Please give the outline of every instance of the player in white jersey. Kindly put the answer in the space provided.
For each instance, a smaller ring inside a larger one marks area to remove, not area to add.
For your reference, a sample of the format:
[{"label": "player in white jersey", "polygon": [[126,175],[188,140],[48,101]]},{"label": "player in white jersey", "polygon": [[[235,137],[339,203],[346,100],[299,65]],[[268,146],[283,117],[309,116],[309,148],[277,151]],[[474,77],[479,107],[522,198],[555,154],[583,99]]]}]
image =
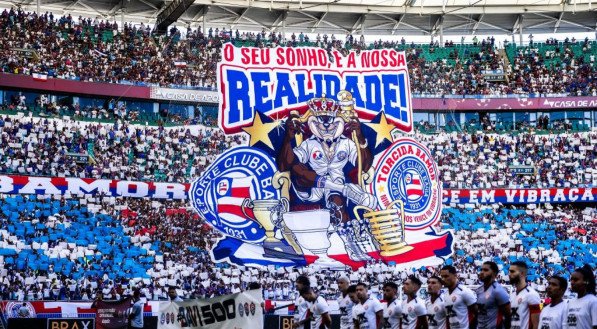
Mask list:
[{"label": "player in white jersey", "polygon": [[448,293],[445,297],[445,307],[450,329],[472,329],[476,328],[477,316],[478,309],[476,303],[476,294],[468,288],[458,283],[458,278],[456,268],[450,265],[446,265],[441,268],[440,275],[445,285],[448,289]]},{"label": "player in white jersey", "polygon": [[437,276],[433,276],[428,279],[427,284],[428,285],[427,290],[429,297],[426,301],[426,305],[429,329],[446,329],[446,317],[445,302],[441,292],[443,281]]},{"label": "player in white jersey", "polygon": [[388,303],[383,313],[384,321],[382,328],[387,329],[398,329],[400,326],[400,322],[402,314],[401,303],[397,297],[397,292],[398,286],[393,282],[386,282],[383,286],[383,292],[384,300]]},{"label": "player in white jersey", "polygon": [[[353,303],[350,299],[348,294],[348,290],[350,286],[349,279],[343,276],[337,279],[338,287],[341,293],[338,299],[339,308],[341,317],[340,318],[340,329],[353,329],[354,327],[352,317],[352,313]],[[356,293],[356,285],[354,289]]]},{"label": "player in white jersey", "polygon": [[295,284],[299,295],[295,303],[295,312],[294,317],[293,328],[305,329],[306,327],[305,323],[309,320],[307,316],[308,314],[308,302],[301,296],[303,292],[310,288],[310,281],[308,277],[302,275],[296,278]]},{"label": "player in white jersey", "polygon": [[380,329],[383,319],[383,306],[378,300],[369,296],[367,286],[363,283],[358,283],[356,286],[356,293],[355,293],[357,301],[353,307],[353,321],[355,329]]},{"label": "player in white jersey", "polygon": [[329,313],[329,306],[327,302],[324,298],[313,291],[313,288],[309,288],[308,290],[302,292],[301,296],[307,301],[309,310],[312,317],[310,328],[313,329],[320,329],[331,328],[332,322],[331,317]]},{"label": "player in white jersey", "polygon": [[562,329],[566,321],[568,301],[563,301],[563,296],[567,288],[567,280],[558,276],[553,276],[548,281],[548,285],[546,291],[548,296],[551,300],[550,304],[544,306],[540,314],[539,323],[539,329]]},{"label": "player in white jersey", "polygon": [[505,289],[496,281],[496,277],[499,271],[498,265],[494,262],[489,261],[484,262],[478,275],[482,285],[476,289],[477,299],[477,303],[479,311],[478,316],[478,329],[493,329],[510,328],[511,322],[511,312],[509,296]]},{"label": "player in white jersey", "polygon": [[402,301],[402,307],[401,329],[428,329],[427,313],[425,305],[421,299],[417,297],[417,293],[423,283],[415,276],[411,274],[403,284],[403,291],[407,298],[408,299]]},{"label": "player in white jersey", "polygon": [[526,277],[528,269],[526,262],[520,261],[516,261],[511,264],[509,270],[509,276],[510,282],[515,289],[510,295],[510,301],[512,314],[511,319],[511,329],[537,329],[539,320],[540,308],[540,296],[534,289],[527,284]]},{"label": "player in white jersey", "polygon": [[568,310],[566,318],[567,322],[566,323],[568,329],[597,329],[597,308],[596,285],[595,276],[591,267],[586,264],[584,267],[576,269],[572,274],[570,280],[570,285],[571,291],[577,293],[577,298],[570,300],[568,306]]}]

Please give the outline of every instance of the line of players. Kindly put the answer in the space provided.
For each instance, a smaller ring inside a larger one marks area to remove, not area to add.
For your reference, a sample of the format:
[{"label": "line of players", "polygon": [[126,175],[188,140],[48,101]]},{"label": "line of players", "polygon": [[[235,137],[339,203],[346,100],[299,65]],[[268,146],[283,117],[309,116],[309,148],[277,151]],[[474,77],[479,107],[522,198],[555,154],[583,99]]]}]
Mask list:
[{"label": "line of players", "polygon": [[[386,307],[377,299],[369,296],[367,286],[364,282],[351,285],[347,277],[337,278],[338,288],[342,293],[338,300],[341,313],[340,329],[376,329],[380,328],[403,329],[491,329],[495,328],[516,329],[597,329],[597,298],[595,294],[595,275],[590,266],[578,268],[571,274],[570,283],[571,291],[577,293],[577,298],[569,300],[562,299],[568,287],[567,279],[557,276],[550,277],[546,291],[550,301],[541,311],[539,294],[527,284],[526,277],[528,268],[525,262],[517,261],[510,264],[508,276],[515,290],[510,295],[496,280],[499,269],[495,262],[484,262],[478,275],[482,285],[474,291],[460,284],[456,268],[448,265],[441,268],[439,276],[432,276],[427,281],[427,290],[429,297],[424,301],[416,295],[423,282],[415,276],[410,276],[403,282],[402,288],[407,300],[398,300],[398,285],[393,282],[388,282],[383,285],[383,296]],[[295,282],[300,295],[296,302],[294,328],[306,328],[306,323],[310,320],[310,329],[331,328],[332,322],[327,301],[312,288],[308,277],[300,276]]]}]

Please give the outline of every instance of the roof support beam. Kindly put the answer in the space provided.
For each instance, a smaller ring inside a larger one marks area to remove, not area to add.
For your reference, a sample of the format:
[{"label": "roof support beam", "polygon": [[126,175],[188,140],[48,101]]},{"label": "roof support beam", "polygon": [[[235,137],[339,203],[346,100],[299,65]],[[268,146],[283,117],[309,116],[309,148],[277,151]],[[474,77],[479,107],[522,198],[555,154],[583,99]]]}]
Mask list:
[{"label": "roof support beam", "polygon": [[536,15],[541,17],[550,19],[557,22],[558,21],[563,22],[567,24],[572,25],[586,29],[593,32],[594,28],[589,26],[574,22],[569,21],[561,18],[562,17],[558,18],[552,17],[548,15],[541,13],[533,13]]},{"label": "roof support beam", "polygon": [[308,24],[313,22],[313,20],[304,20],[304,21],[292,23],[289,24],[288,22],[286,25],[286,27],[296,27],[301,26],[299,27],[304,27],[305,24]]},{"label": "roof support beam", "polygon": [[242,11],[240,15],[238,15],[236,19],[235,19],[231,25],[231,28],[234,28],[243,18],[248,11],[249,10],[249,6]]},{"label": "roof support beam", "polygon": [[378,16],[386,19],[394,23],[394,25],[392,28],[391,32],[392,36],[397,30],[399,26],[402,22],[405,16],[404,14],[402,15],[397,19],[391,17],[384,14],[377,14]]},{"label": "roof support beam", "polygon": [[439,15],[439,16],[432,27],[431,33],[433,34],[437,34],[440,29],[442,28],[443,22],[443,15]]},{"label": "roof support beam", "polygon": [[514,24],[512,28],[511,33],[514,33],[519,30],[522,23],[523,19],[522,15],[519,14],[517,17],[517,19]]},{"label": "roof support beam", "polygon": [[564,12],[562,12],[560,13],[555,25],[554,29],[554,33],[556,33],[559,27],[562,20],[562,18],[564,14]]},{"label": "roof support beam", "polygon": [[269,28],[266,26],[262,23],[248,17],[244,17],[244,16],[249,9],[249,7],[245,8],[242,12],[243,13],[239,14],[232,10],[224,6],[218,6],[218,8],[222,8],[221,9],[230,13],[237,17],[232,25],[232,27],[237,24],[239,23],[241,18],[253,23],[262,27]]},{"label": "roof support beam", "polygon": [[124,8],[123,3],[124,2],[120,1],[115,5],[108,11],[108,15],[111,16],[115,15],[116,12],[120,9]]},{"label": "roof support beam", "polygon": [[159,8],[153,4],[145,0],[137,0],[140,2],[150,7],[155,10],[159,10]]},{"label": "roof support beam", "polygon": [[486,22],[481,21],[479,24],[487,26],[500,30],[504,32],[511,33],[509,32],[511,31],[506,28],[502,27]]},{"label": "roof support beam", "polygon": [[531,25],[524,27],[527,29],[531,29],[543,26],[549,24],[553,23],[553,21],[544,21],[536,24]]},{"label": "roof support beam", "polygon": [[84,2],[80,0],[78,0],[78,3],[84,7],[99,14],[100,15],[105,18],[108,15],[105,13],[101,12],[95,8],[89,5],[88,5]]},{"label": "roof support beam", "polygon": [[409,27],[423,32],[427,34],[431,33],[430,32],[420,27],[404,22],[403,21],[403,20],[405,16],[404,14],[400,16],[401,17],[397,20],[391,17],[384,14],[376,14],[379,16],[395,22],[395,26],[392,30],[392,34],[394,34],[399,25],[401,24]]},{"label": "roof support beam", "polygon": [[485,14],[481,14],[477,20],[476,21],[473,27],[473,35],[477,30],[478,29],[480,22],[481,24],[483,17],[484,19]]},{"label": "roof support beam", "polygon": [[209,6],[205,5],[203,5],[199,11],[195,14],[191,20],[191,23],[196,21],[200,18],[202,18],[202,20],[204,20],[203,17],[204,18],[210,8]]},{"label": "roof support beam", "polygon": [[353,25],[351,31],[351,33],[355,33],[359,28],[361,28],[361,32],[365,21],[366,15],[367,14],[361,14],[357,20]]},{"label": "roof support beam", "polygon": [[73,1],[72,2],[72,3],[65,7],[64,10],[67,11],[76,6],[79,2],[79,0],[75,0]]},{"label": "roof support beam", "polygon": [[325,12],[318,18],[306,12],[300,12],[301,14],[314,20],[315,24],[310,28],[312,33],[318,28],[321,23],[323,23],[335,28],[339,29],[345,32],[350,32],[347,29],[338,25],[324,20],[324,19],[327,15],[327,12]]},{"label": "roof support beam", "polygon": [[271,30],[274,31],[276,31],[288,17],[288,11],[282,11],[278,16],[274,22],[273,22]]},{"label": "roof support beam", "polygon": [[381,28],[389,25],[393,25],[396,23],[390,22],[384,22],[386,23],[382,23],[370,26],[366,29],[371,30],[373,30],[379,28]]},{"label": "roof support beam", "polygon": [[468,22],[464,23],[462,23],[457,25],[446,27],[444,27],[444,30],[453,30],[461,28],[467,26],[468,26],[471,24]]},{"label": "roof support beam", "polygon": [[483,25],[487,26],[509,33],[513,33],[513,32],[520,22],[517,20],[514,26],[513,30],[509,30],[506,28],[495,25],[482,20],[483,16],[484,18],[484,13],[480,18],[476,20],[469,17],[463,16],[464,15],[455,14],[454,16],[464,19],[470,22],[474,22],[476,24],[475,25],[472,30],[476,30],[478,27],[478,25]]},{"label": "roof support beam", "polygon": [[328,13],[326,12],[324,12],[319,18],[315,18],[314,16],[309,15],[305,13],[303,13],[303,14],[311,17],[315,19],[317,20],[313,26],[312,25],[311,32],[314,32],[324,20]]}]

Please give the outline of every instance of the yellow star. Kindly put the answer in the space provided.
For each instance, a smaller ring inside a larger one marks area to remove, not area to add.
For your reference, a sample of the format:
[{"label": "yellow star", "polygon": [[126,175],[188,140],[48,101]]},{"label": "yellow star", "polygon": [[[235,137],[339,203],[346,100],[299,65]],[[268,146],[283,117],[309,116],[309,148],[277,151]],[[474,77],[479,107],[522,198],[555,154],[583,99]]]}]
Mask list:
[{"label": "yellow star", "polygon": [[275,121],[266,123],[263,123],[259,114],[260,113],[255,113],[254,119],[252,125],[248,127],[242,128],[244,131],[250,135],[250,139],[249,146],[253,146],[260,141],[262,142],[273,150],[274,148],[272,143],[269,137],[269,133],[279,125],[279,121]]},{"label": "yellow star", "polygon": [[378,192],[381,193],[383,193],[385,191],[385,187],[383,186],[379,186],[378,188]]},{"label": "yellow star", "polygon": [[375,147],[378,147],[384,140],[388,140],[391,143],[393,140],[391,132],[395,129],[395,126],[388,122],[384,112],[382,112],[379,123],[375,123],[371,122],[365,124],[371,128],[376,132],[376,143]]}]

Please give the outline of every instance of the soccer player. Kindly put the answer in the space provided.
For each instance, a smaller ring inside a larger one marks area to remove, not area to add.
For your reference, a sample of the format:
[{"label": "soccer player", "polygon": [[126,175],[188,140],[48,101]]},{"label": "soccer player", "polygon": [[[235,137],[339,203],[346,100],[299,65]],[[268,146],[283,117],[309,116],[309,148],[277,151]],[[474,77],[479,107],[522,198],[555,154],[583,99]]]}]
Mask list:
[{"label": "soccer player", "polygon": [[478,312],[478,329],[497,329],[502,328],[509,329],[511,325],[511,312],[509,296],[505,289],[500,284],[496,282],[496,278],[499,271],[497,264],[488,260],[482,266],[478,276],[482,285],[476,289]]},{"label": "soccer player", "polygon": [[562,329],[565,322],[566,322],[567,302],[562,300],[567,288],[567,280],[559,276],[553,276],[548,281],[548,285],[546,291],[548,296],[551,300],[549,305],[544,306],[540,314],[539,325],[539,329]]},{"label": "soccer player", "polygon": [[571,275],[570,282],[571,291],[577,293],[577,298],[569,301],[567,316],[567,329],[597,329],[597,304],[595,276],[590,266],[586,265],[584,267],[576,269]]},{"label": "soccer player", "polygon": [[353,307],[353,321],[355,329],[380,329],[383,318],[383,307],[378,300],[369,296],[367,286],[363,283],[358,283],[356,286],[356,297],[358,301]]},{"label": "soccer player", "polygon": [[408,298],[402,302],[402,308],[401,329],[427,329],[428,327],[426,306],[423,301],[417,297],[417,293],[423,283],[416,276],[412,275],[407,278],[403,284],[403,292]]},{"label": "soccer player", "polygon": [[472,329],[476,328],[477,307],[476,304],[476,294],[468,288],[459,284],[456,268],[450,265],[444,265],[440,271],[440,276],[448,289],[448,293],[445,299],[446,316],[448,317],[449,329]]},{"label": "soccer player", "polygon": [[329,313],[329,306],[327,302],[323,297],[318,295],[311,287],[307,289],[302,291],[301,296],[306,300],[308,304],[308,308],[313,318],[311,322],[310,329],[320,329],[331,328],[332,323],[330,314]]},{"label": "soccer player", "polygon": [[384,311],[384,324],[381,328],[388,329],[398,329],[400,325],[400,322],[402,314],[401,303],[397,298],[397,294],[398,286],[393,282],[386,282],[383,286],[383,293],[384,299],[387,303],[387,307]]},{"label": "soccer player", "polygon": [[307,317],[308,309],[308,304],[306,300],[302,297],[302,293],[310,288],[310,281],[308,277],[302,275],[296,278],[295,284],[299,295],[295,303],[295,313],[294,317],[293,328],[306,329],[305,323],[310,319]]},{"label": "soccer player", "polygon": [[528,271],[528,267],[526,263],[522,261],[516,261],[511,264],[509,270],[509,276],[510,282],[516,290],[510,294],[511,312],[511,329],[537,329],[540,311],[540,298],[537,292],[527,284],[526,277]]},{"label": "soccer player", "polygon": [[443,281],[437,276],[432,276],[427,280],[429,298],[426,301],[427,314],[428,320],[428,324],[430,329],[446,329],[446,312],[444,303],[445,303],[441,290],[443,285]]},{"label": "soccer player", "polygon": [[350,298],[348,294],[348,289],[350,284],[349,279],[345,276],[343,276],[337,279],[338,287],[341,293],[340,297],[338,299],[339,308],[341,313],[340,322],[340,329],[350,329],[355,328],[352,319],[352,313],[353,303]]}]

